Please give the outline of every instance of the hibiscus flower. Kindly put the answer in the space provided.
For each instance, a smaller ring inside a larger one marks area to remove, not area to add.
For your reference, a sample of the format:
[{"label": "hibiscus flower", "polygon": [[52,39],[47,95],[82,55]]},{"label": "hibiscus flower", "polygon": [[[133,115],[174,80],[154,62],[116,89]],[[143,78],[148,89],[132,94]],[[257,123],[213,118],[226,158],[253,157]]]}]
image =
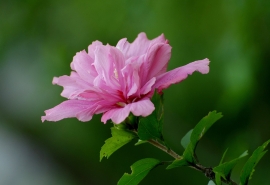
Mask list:
[{"label": "hibiscus flower", "polygon": [[152,40],[149,41],[145,33],[140,33],[133,43],[129,43],[126,38],[120,40],[116,46],[104,45],[98,41],[93,42],[88,48],[88,52],[84,51],[79,52],[75,55],[71,64],[71,69],[73,70],[69,76],[54,77],[53,84],[63,86],[62,96],[68,99],[55,107],[45,111],[46,116],[42,116],[42,121],[57,121],[66,118],[75,117],[81,121],[87,121],[91,120],[93,115],[103,113],[101,120],[105,123],[110,119],[115,123],[118,124],[124,121],[130,113],[136,116],[141,116],[145,117],[151,114],[155,109],[154,105],[150,100],[156,89],[160,94],[163,89],[167,88],[172,84],[179,83],[195,71],[205,74],[209,72],[209,60],[207,59],[196,61],[170,71],[166,73],[168,62],[171,56],[171,47],[168,43],[163,34]]}]

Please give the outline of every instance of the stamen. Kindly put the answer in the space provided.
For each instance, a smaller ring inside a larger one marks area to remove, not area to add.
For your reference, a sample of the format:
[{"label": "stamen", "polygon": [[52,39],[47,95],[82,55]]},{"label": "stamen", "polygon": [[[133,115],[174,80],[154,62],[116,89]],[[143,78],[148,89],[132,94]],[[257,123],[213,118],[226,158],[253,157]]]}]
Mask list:
[{"label": "stamen", "polygon": [[118,79],[118,73],[116,69],[114,69],[114,74],[116,79]]},{"label": "stamen", "polygon": [[127,105],[123,102],[120,102],[116,103],[116,104],[121,107],[125,107]]}]

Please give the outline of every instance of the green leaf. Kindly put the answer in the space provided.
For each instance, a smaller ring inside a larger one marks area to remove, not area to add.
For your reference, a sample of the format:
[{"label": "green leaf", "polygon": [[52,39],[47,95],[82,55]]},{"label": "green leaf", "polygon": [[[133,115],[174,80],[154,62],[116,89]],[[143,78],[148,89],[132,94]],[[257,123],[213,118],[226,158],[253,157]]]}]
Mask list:
[{"label": "green leaf", "polygon": [[190,164],[195,163],[196,160],[194,156],[195,156],[195,150],[197,145],[199,141],[206,132],[216,121],[222,117],[222,114],[215,111],[211,111],[213,112],[209,112],[209,114],[200,120],[200,122],[196,125],[191,134],[190,138],[190,142],[184,152],[183,156]]},{"label": "green leaf", "polygon": [[190,143],[185,150],[183,154],[184,159],[187,161],[188,161],[188,163],[192,165],[193,163],[194,165],[196,161],[195,157],[195,153],[193,145]]},{"label": "green leaf", "polygon": [[215,112],[217,111],[211,111],[213,112],[209,112],[209,114],[200,120],[200,121],[195,127],[192,133],[190,138],[191,142],[192,146],[193,145],[195,151],[197,144],[202,137],[211,126],[218,120],[222,117],[222,114],[220,113]]},{"label": "green leaf", "polygon": [[[170,165],[169,165],[167,169],[169,169],[182,166],[189,166],[195,164],[197,161],[195,155],[195,150],[197,145],[199,141],[206,132],[216,121],[222,117],[222,114],[215,111],[211,112],[209,112],[209,114],[200,120],[200,121],[195,127],[193,130],[188,132],[184,137],[181,142],[182,145],[184,146],[185,150],[182,157],[184,158],[180,160],[178,159],[177,159]],[[188,142],[189,134],[190,136],[190,142]],[[186,145],[186,149],[185,147]]]},{"label": "green leaf", "polygon": [[219,164],[220,166],[222,164],[226,154],[228,150],[228,147],[223,154],[223,155]]},{"label": "green leaf", "polygon": [[145,140],[161,138],[161,133],[159,129],[159,123],[156,118],[155,113],[154,111],[152,114],[147,117],[142,117],[139,122],[138,131],[138,135],[140,139],[141,140]]},{"label": "green leaf", "polygon": [[151,100],[155,106],[155,111],[157,119],[158,120],[160,124],[159,127],[160,131],[162,130],[162,126],[164,114],[164,110],[163,101],[164,101],[163,94],[156,93],[158,92],[156,90]]},{"label": "green leaf", "polygon": [[[221,178],[220,174],[216,173],[215,176],[215,180],[217,185],[221,185]],[[228,147],[225,152],[224,152],[219,164],[220,165],[221,165],[223,161],[228,150]]]},{"label": "green leaf", "polygon": [[221,176],[219,174],[215,174],[215,180],[217,185],[221,185]]},{"label": "green leaf", "polygon": [[192,128],[188,133],[187,131],[187,134],[182,138],[181,143],[181,145],[185,148],[183,149],[187,148],[187,147],[190,142],[190,137],[193,130]]},{"label": "green leaf", "polygon": [[118,182],[118,185],[137,185],[150,171],[152,169],[161,163],[160,162],[160,161],[156,159],[150,158],[145,158],[147,159],[143,159],[136,162],[131,166],[131,170],[132,170],[131,174],[125,173]]},{"label": "green leaf", "polygon": [[163,111],[164,113],[163,106],[163,96],[158,94],[156,91],[155,93],[151,99],[155,106],[155,109],[152,114],[146,117],[141,117],[139,122],[138,129],[138,135],[140,139],[141,140],[158,139],[162,141],[163,141],[162,131],[163,121]]},{"label": "green leaf", "polygon": [[183,158],[181,159],[177,159],[172,162],[166,169],[170,169],[183,166],[190,166],[189,162],[187,161]]},{"label": "green leaf", "polygon": [[100,162],[104,156],[105,157],[109,158],[109,156],[124,145],[128,143],[132,140],[137,137],[134,133],[127,130],[119,129],[112,127],[111,129],[112,137],[106,140],[104,145],[102,147],[100,153]]},{"label": "green leaf", "polygon": [[251,179],[255,167],[260,160],[265,154],[267,151],[265,149],[270,142],[270,140],[268,140],[261,146],[256,149],[248,160],[245,164],[242,170],[240,178],[240,185],[247,185],[249,180],[250,179]]},{"label": "green leaf", "polygon": [[213,169],[214,172],[220,176],[227,180],[230,180],[230,177],[232,170],[235,166],[239,160],[248,155],[248,152],[246,151],[237,158],[228,162],[223,163],[218,166],[214,168]]},{"label": "green leaf", "polygon": [[215,184],[211,179],[208,183],[208,185],[215,185]]}]

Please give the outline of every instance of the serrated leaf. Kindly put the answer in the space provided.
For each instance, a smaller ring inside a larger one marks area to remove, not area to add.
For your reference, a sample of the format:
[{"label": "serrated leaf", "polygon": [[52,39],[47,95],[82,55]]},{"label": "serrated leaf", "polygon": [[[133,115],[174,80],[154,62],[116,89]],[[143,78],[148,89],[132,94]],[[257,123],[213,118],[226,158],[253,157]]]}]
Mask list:
[{"label": "serrated leaf", "polygon": [[[215,175],[215,180],[217,185],[221,185],[221,177],[218,173],[216,174]],[[223,154],[219,164],[220,166],[222,164],[226,154],[228,150],[228,147]]]},{"label": "serrated leaf", "polygon": [[209,112],[209,114],[200,120],[200,121],[195,127],[191,135],[190,139],[195,151],[195,149],[196,147],[198,142],[211,126],[218,120],[222,117],[222,114],[220,113],[215,112],[217,111],[211,111],[213,112]]},{"label": "serrated leaf", "polygon": [[220,166],[222,164],[226,154],[228,150],[228,147],[223,154],[219,164]]},{"label": "serrated leaf", "polygon": [[161,138],[161,133],[159,129],[159,124],[155,116],[155,112],[152,113],[152,114],[147,117],[142,117],[139,122],[138,131],[138,135],[141,140],[145,140]]},{"label": "serrated leaf", "polygon": [[151,99],[155,106],[155,109],[152,114],[146,117],[141,117],[139,122],[138,129],[138,135],[141,140],[158,139],[162,141],[163,141],[162,131],[163,121],[163,111],[164,113],[163,106],[163,96],[158,94],[156,91],[155,93]]},{"label": "serrated leaf", "polygon": [[208,183],[208,185],[216,185],[211,179]]},{"label": "serrated leaf", "polygon": [[[158,92],[156,90],[152,98],[151,99],[151,100],[155,106],[155,111],[157,119],[160,123],[160,127],[163,127],[162,126],[162,124],[163,120],[162,120],[164,116],[164,113],[163,100],[164,102],[163,98],[163,94],[156,93]],[[161,128],[160,128],[160,130],[163,129]]]},{"label": "serrated leaf", "polygon": [[195,155],[195,150],[197,145],[199,141],[206,132],[216,121],[222,117],[222,114],[215,111],[211,111],[213,112],[209,112],[209,114],[200,120],[200,122],[196,125],[191,134],[190,138],[190,142],[185,150],[183,154],[183,157],[191,164],[196,162]]},{"label": "serrated leaf", "polygon": [[183,158],[187,161],[188,161],[189,164],[194,164],[196,161],[195,157],[195,153],[193,145],[190,143],[185,150],[183,154]]},{"label": "serrated leaf", "polygon": [[218,166],[214,168],[213,169],[214,172],[222,177],[227,180],[231,179],[230,178],[231,173],[233,169],[239,160],[248,155],[248,152],[246,151],[237,158],[228,162],[223,163]]},{"label": "serrated leaf", "polygon": [[189,161],[186,161],[183,157],[182,159],[178,159],[174,160],[169,166],[168,165],[166,169],[170,169],[183,166],[187,166],[191,165],[187,162]]},{"label": "serrated leaf", "polygon": [[128,143],[132,140],[137,137],[134,133],[127,130],[119,129],[112,127],[111,129],[112,137],[106,140],[104,145],[102,147],[100,153],[100,162],[104,156],[105,157],[109,158],[112,153],[113,153],[124,145]]},{"label": "serrated leaf", "polygon": [[132,170],[131,174],[125,173],[118,182],[118,185],[137,185],[149,172],[149,171],[155,167],[160,164],[160,161],[156,159],[150,158],[145,158],[147,159],[143,159],[136,162],[131,166],[131,170]]},{"label": "serrated leaf", "polygon": [[261,146],[256,149],[248,160],[245,164],[242,170],[240,178],[240,185],[247,185],[249,180],[251,177],[254,171],[254,169],[257,164],[260,160],[265,154],[267,151],[265,149],[270,142],[270,140],[268,140]]},{"label": "serrated leaf", "polygon": [[190,142],[190,137],[193,130],[192,128],[190,131],[186,133],[186,135],[182,138],[181,143],[181,145],[185,148],[183,149],[187,148],[187,147]]},{"label": "serrated leaf", "polygon": [[215,174],[215,177],[216,185],[221,185],[221,176],[219,174]]},{"label": "serrated leaf", "polygon": [[[195,150],[197,145],[199,141],[206,132],[216,121],[222,117],[222,114],[215,111],[211,111],[213,112],[209,112],[209,114],[200,120],[200,121],[195,127],[192,131],[190,135],[190,141],[185,150],[182,157],[183,157],[186,162],[184,163],[181,162],[181,163],[176,159],[169,167],[169,169],[176,167],[184,166],[182,165],[185,164],[191,165],[197,162],[195,156]],[[188,134],[185,135],[187,136],[184,136],[185,140],[184,147],[188,141]]]}]

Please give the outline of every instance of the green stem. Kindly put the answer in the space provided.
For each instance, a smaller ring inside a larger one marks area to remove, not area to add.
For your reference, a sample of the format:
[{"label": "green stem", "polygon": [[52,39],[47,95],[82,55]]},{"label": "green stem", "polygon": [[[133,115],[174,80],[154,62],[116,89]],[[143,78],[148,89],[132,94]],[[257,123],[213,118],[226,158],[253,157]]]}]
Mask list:
[{"label": "green stem", "polygon": [[182,159],[182,157],[172,150],[167,148],[166,146],[160,143],[159,142],[152,139],[150,140],[148,140],[148,142],[161,150],[172,156],[173,158],[178,159]]},{"label": "green stem", "polygon": [[[166,146],[159,142],[155,140],[151,139],[152,140],[148,140],[149,143],[163,151],[171,156],[175,159],[181,160],[183,157],[179,155],[175,152],[172,150],[167,148]],[[208,168],[203,166],[199,164],[196,164],[192,166],[188,166],[190,167],[205,174],[206,177],[212,180],[213,179],[215,178],[215,173],[214,173],[212,168]],[[231,180],[226,180],[222,178],[221,181],[227,184],[233,185],[237,185],[237,183],[230,179]]]}]

